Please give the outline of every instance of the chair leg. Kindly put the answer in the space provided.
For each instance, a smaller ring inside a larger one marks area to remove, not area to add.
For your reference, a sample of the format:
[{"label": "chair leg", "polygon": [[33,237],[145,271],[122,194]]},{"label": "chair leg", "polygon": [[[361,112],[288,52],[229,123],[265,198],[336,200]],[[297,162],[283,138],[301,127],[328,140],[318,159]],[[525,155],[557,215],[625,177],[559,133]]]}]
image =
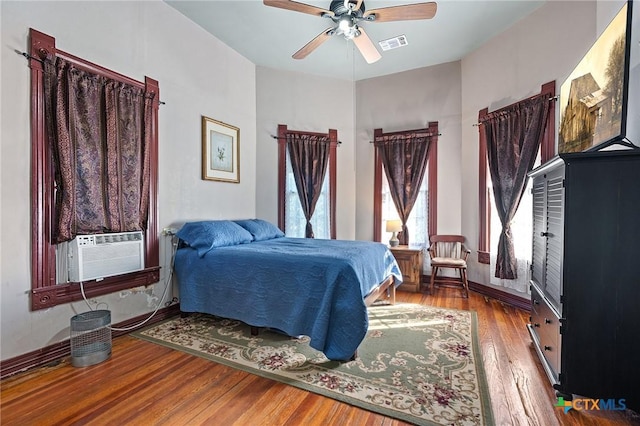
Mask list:
[{"label": "chair leg", "polygon": [[435,277],[437,273],[438,269],[438,267],[432,267],[430,282],[430,291],[431,295],[434,295],[435,293]]},{"label": "chair leg", "polygon": [[467,269],[464,268],[460,269],[461,277],[463,286],[464,296],[466,298],[468,298],[468,283],[466,270]]}]

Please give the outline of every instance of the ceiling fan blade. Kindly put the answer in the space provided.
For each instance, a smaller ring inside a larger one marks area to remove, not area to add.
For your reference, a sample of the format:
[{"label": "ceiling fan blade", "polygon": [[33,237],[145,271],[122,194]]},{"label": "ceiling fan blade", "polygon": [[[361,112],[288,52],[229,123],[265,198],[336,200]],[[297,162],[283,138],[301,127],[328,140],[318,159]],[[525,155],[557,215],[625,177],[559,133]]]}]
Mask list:
[{"label": "ceiling fan blade", "polygon": [[332,16],[336,15],[332,11],[320,8],[310,5],[290,0],[263,0],[264,5],[274,7],[305,13],[322,17],[326,14]]},{"label": "ceiling fan blade", "polygon": [[[366,11],[363,15],[365,19],[371,20],[374,22],[383,22],[409,20],[431,19],[435,16],[437,9],[437,4],[434,2],[428,2],[426,3],[421,3],[388,7],[384,8],[374,9]],[[375,19],[370,19],[372,15]]]},{"label": "ceiling fan blade", "polygon": [[370,64],[376,62],[381,58],[381,54],[380,54],[371,40],[366,33],[363,28],[359,27],[360,35],[353,38],[353,41],[366,61]]},{"label": "ceiling fan blade", "polygon": [[336,33],[335,32],[336,28],[328,28],[313,39],[291,56],[295,59],[302,59],[306,57],[318,47]]}]

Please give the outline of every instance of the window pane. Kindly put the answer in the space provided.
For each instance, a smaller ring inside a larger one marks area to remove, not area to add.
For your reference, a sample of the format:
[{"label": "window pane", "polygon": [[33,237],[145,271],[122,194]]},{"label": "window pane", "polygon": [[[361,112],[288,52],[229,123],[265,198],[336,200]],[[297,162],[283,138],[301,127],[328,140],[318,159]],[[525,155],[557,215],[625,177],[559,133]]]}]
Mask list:
[{"label": "window pane", "polygon": [[[285,233],[287,237],[293,237],[304,238],[305,234],[306,220],[301,205],[290,161],[288,149],[286,155],[285,214]],[[322,239],[330,239],[330,209],[329,186],[329,173],[327,172],[323,183],[322,190],[313,215],[311,221],[313,227],[315,238]],[[327,165],[328,170],[331,165]]]},{"label": "window pane", "polygon": [[[421,186],[419,194],[407,222],[407,226],[409,231],[409,244],[412,246],[417,245],[426,247],[428,244],[428,174],[426,170]],[[398,214],[390,194],[386,175],[384,175],[382,181],[382,195],[381,199],[382,205],[381,214],[382,212],[381,234],[383,243],[387,243],[391,237],[391,233],[386,232],[386,220],[397,219],[399,218]]]}]

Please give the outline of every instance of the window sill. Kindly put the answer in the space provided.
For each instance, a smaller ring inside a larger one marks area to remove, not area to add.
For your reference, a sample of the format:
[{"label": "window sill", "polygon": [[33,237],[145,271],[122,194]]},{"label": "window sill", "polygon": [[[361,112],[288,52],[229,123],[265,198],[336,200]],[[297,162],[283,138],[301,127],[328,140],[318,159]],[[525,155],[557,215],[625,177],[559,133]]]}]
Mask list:
[{"label": "window sill", "polygon": [[[142,286],[147,286],[158,282],[160,279],[159,275],[160,267],[152,267],[139,271],[107,278],[100,281],[91,280],[84,283],[84,292],[87,297],[94,297],[132,288]],[[32,310],[38,310],[52,307],[61,304],[79,300],[83,298],[79,283],[67,283],[50,286],[36,288],[31,291],[31,306]]]},{"label": "window sill", "polygon": [[478,263],[485,264],[490,264],[490,252],[482,251],[479,250],[478,253]]}]

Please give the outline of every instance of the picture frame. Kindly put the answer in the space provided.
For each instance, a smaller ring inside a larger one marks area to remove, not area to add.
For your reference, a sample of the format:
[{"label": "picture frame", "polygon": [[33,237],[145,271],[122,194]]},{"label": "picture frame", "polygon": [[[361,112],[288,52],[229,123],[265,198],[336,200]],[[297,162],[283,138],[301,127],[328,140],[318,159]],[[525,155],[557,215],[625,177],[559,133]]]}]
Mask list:
[{"label": "picture frame", "polygon": [[240,128],[202,115],[202,179],[205,180],[238,183],[240,182],[239,158],[240,148]]},{"label": "picture frame", "polygon": [[626,140],[631,32],[631,17],[632,1],[627,1],[560,87],[560,123],[558,135],[558,153],[597,151],[614,144],[633,146]]}]

